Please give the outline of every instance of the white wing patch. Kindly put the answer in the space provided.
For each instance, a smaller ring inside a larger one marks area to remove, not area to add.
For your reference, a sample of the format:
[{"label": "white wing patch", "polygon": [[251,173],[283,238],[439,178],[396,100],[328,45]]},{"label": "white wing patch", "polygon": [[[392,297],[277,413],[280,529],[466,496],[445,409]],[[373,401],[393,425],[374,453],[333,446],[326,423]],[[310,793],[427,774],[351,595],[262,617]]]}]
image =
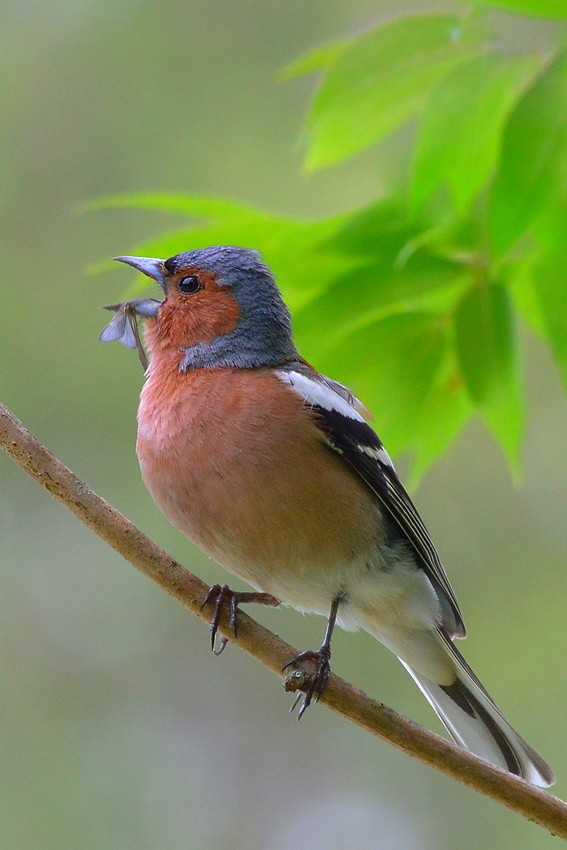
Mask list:
[{"label": "white wing patch", "polygon": [[356,445],[360,451],[372,458],[379,461],[384,465],[389,467],[394,470],[394,465],[388,453],[384,447],[376,448],[359,444]]},{"label": "white wing patch", "polygon": [[335,411],[348,418],[364,423],[364,419],[360,413],[335,391],[325,384],[312,379],[298,372],[278,370],[276,374],[281,381],[287,384],[310,405],[317,406],[329,411]]}]

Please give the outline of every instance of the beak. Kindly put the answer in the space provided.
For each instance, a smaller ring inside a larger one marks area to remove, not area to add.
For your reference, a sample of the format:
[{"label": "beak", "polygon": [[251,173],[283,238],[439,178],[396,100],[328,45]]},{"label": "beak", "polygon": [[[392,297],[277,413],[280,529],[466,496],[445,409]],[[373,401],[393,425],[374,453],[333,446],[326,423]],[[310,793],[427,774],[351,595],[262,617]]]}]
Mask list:
[{"label": "beak", "polygon": [[149,258],[129,256],[120,256],[114,258],[114,260],[128,264],[142,273],[156,281],[162,288],[165,292],[165,280],[166,272],[163,259]]}]

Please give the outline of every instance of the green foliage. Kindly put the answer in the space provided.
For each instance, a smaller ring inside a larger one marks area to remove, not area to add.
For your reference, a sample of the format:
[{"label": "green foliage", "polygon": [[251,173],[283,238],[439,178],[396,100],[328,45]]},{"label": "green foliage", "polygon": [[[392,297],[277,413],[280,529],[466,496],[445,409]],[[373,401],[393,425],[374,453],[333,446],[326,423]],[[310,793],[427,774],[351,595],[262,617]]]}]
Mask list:
[{"label": "green foliage", "polygon": [[308,167],[315,168],[339,162],[382,138],[420,111],[431,88],[445,73],[469,55],[471,48],[466,44],[458,17],[443,15],[428,15],[397,20],[374,28],[336,54],[328,54],[324,77],[314,99],[308,120],[309,146],[307,160]]},{"label": "green foliage", "polygon": [[534,75],[538,66],[537,57],[511,56],[485,52],[463,63],[442,78],[432,91],[418,132],[410,194],[413,209],[419,208],[444,183],[449,189],[458,212],[464,215],[492,172],[498,159],[503,127],[511,109],[525,86]]},{"label": "green foliage", "polygon": [[521,381],[518,366],[518,348],[510,297],[505,287],[481,280],[477,285],[470,288],[456,308],[454,316],[455,345],[461,373],[472,400],[478,407],[486,421],[502,444],[512,462],[518,462],[523,422],[523,402]]},{"label": "green foliage", "polygon": [[560,209],[548,208],[538,221],[534,229],[542,245],[542,250],[535,252],[532,262],[527,264],[526,273],[528,278],[527,287],[531,283],[535,292],[535,303],[539,318],[542,335],[549,340],[561,372],[564,383],[567,387],[567,312],[565,302],[565,281],[567,265],[567,218],[564,204]]},{"label": "green foliage", "polygon": [[519,465],[524,421],[524,404],[517,323],[521,316],[551,346],[567,385],[567,311],[563,303],[567,262],[567,56],[562,51],[563,26],[547,22],[548,42],[518,51],[490,30],[494,20],[483,8],[567,21],[566,0],[475,0],[470,17],[433,14],[406,17],[382,23],[359,35],[311,51],[282,72],[282,79],[318,72],[319,80],[306,121],[306,165],[310,169],[324,168],[347,159],[403,127],[415,139],[404,185],[366,207],[316,222],[284,217],[228,200],[193,196],[145,195],[106,198],[92,206],[140,206],[187,216],[187,225],[134,248],[131,253],[168,256],[190,247],[232,243],[261,249],[275,273],[294,312],[297,341],[306,357],[353,389],[375,413],[378,430],[395,454],[408,449],[414,452],[413,483],[445,449],[474,412],[478,412],[501,445],[514,468]]},{"label": "green foliage", "polygon": [[535,213],[547,204],[551,196],[565,191],[567,175],[567,54],[562,52],[538,78],[517,105],[505,128],[502,141],[502,157],[491,195],[490,231],[493,251],[499,256],[506,252],[525,231]]},{"label": "green foliage", "polygon": [[559,20],[563,20],[567,17],[564,0],[473,0],[473,2],[479,6],[489,7],[531,16],[539,18],[546,18]]}]

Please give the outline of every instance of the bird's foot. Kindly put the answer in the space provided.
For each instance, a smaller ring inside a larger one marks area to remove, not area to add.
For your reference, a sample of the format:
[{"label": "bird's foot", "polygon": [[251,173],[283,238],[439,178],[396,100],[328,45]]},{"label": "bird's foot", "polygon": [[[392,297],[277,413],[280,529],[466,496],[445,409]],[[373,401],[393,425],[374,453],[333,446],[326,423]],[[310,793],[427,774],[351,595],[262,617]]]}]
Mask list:
[{"label": "bird's foot", "polygon": [[236,638],[237,635],[238,606],[242,603],[255,603],[275,607],[280,604],[279,600],[267,593],[257,592],[239,592],[233,591],[226,585],[214,584],[208,591],[202,604],[201,609],[208,604],[213,604],[213,611],[210,623],[211,649],[215,655],[220,655],[228,642],[228,638],[222,634],[220,638],[218,648],[215,647],[217,633],[222,614],[223,605],[229,607],[229,616],[228,625]]},{"label": "bird's foot", "polygon": [[[302,701],[298,713],[298,721],[302,716],[311,703],[314,696],[317,703],[327,684],[331,669],[330,664],[331,652],[329,647],[323,645],[319,651],[305,651],[296,656],[284,665],[283,670],[293,669],[283,685],[288,690],[298,690],[298,694],[289,712],[292,713],[301,700]],[[302,667],[306,661],[312,667],[312,671],[308,672]]]}]

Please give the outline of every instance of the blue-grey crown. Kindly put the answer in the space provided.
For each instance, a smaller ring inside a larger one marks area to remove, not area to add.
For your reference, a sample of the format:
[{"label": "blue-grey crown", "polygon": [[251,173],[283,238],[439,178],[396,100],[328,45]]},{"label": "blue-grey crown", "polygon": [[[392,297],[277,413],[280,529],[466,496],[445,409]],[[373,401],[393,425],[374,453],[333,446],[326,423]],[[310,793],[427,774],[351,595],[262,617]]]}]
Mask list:
[{"label": "blue-grey crown", "polygon": [[213,274],[219,285],[232,287],[240,309],[239,323],[233,331],[217,337],[209,344],[198,344],[185,349],[185,356],[180,366],[182,370],[207,367],[228,366],[247,368],[277,366],[297,359],[298,355],[293,343],[290,314],[282,298],[272,273],[257,251],[233,246],[216,246],[181,253],[165,261],[165,267],[171,274],[184,267],[193,266]]}]

